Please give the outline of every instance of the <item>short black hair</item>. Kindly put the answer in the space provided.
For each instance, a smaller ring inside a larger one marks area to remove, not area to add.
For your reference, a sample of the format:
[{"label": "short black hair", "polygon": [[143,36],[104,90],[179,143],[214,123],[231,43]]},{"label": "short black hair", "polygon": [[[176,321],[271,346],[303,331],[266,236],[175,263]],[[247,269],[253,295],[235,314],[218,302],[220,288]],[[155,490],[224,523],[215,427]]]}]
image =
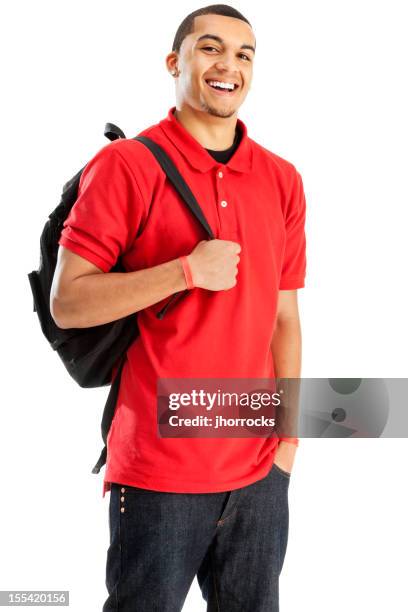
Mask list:
[{"label": "short black hair", "polygon": [[183,20],[178,28],[173,42],[172,51],[179,52],[182,42],[186,36],[194,31],[194,18],[202,15],[213,14],[236,18],[246,22],[252,27],[249,21],[238,11],[229,5],[221,4],[214,4],[216,5],[211,5],[198,9],[191,13]]}]

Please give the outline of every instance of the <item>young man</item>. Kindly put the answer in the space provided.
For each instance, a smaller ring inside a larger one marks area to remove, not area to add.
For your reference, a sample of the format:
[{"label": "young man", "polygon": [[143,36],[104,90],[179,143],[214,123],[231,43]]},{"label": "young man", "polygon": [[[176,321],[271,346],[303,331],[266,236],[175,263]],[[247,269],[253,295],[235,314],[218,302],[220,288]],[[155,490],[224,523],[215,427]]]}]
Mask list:
[{"label": "young man", "polygon": [[[305,202],[301,177],[293,165],[250,139],[245,124],[236,117],[251,85],[256,43],[251,25],[240,13],[225,5],[215,5],[193,12],[181,24],[165,63],[176,87],[176,104],[162,121],[140,132],[160,144],[173,160],[196,197],[216,237],[210,241],[167,180],[150,151],[141,143],[127,138],[105,145],[87,165],[81,178],[79,196],[63,228],[51,300],[52,313],[59,327],[91,327],[138,312],[140,335],[127,352],[114,419],[109,432],[107,462],[103,494],[110,489],[110,546],[108,551],[106,584],[109,592],[103,611],[179,612],[196,575],[209,611],[272,612],[279,610],[278,585],[288,539],[288,488],[298,439],[273,437],[167,438],[157,436],[156,386],[158,378],[247,378],[300,377],[301,337],[296,291],[305,285]],[[193,286],[160,320],[155,315],[173,294]],[[110,270],[120,255],[128,272],[111,274]]]}]

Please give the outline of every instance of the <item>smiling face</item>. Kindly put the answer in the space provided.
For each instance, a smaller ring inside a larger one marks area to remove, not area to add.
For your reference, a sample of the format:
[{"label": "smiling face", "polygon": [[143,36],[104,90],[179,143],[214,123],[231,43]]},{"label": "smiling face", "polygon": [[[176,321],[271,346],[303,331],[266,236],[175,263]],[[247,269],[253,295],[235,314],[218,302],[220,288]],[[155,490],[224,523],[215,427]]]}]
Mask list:
[{"label": "smiling face", "polygon": [[251,84],[255,51],[255,38],[251,27],[244,21],[230,17],[209,14],[196,17],[194,21],[194,31],[183,39],[179,54],[172,52],[167,56],[166,61],[169,71],[177,70],[179,74],[176,79],[176,91],[177,107],[188,105],[194,109],[206,112],[214,116],[226,118],[235,115],[245,99]]}]

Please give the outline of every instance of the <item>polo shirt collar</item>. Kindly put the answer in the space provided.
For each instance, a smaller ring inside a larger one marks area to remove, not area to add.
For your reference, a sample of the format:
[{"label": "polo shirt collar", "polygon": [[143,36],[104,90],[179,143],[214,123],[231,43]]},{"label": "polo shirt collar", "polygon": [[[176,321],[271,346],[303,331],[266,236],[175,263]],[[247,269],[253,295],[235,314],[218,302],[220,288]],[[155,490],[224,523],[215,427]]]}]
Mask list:
[{"label": "polo shirt collar", "polygon": [[[207,151],[186,129],[176,118],[174,114],[176,106],[170,108],[167,117],[159,122],[160,127],[180,152],[193,167],[202,172],[206,172],[220,165]],[[243,121],[237,118],[237,124],[241,130],[241,139],[237,149],[231,158],[225,165],[230,169],[239,172],[249,172],[252,167],[252,149],[246,126]]]}]

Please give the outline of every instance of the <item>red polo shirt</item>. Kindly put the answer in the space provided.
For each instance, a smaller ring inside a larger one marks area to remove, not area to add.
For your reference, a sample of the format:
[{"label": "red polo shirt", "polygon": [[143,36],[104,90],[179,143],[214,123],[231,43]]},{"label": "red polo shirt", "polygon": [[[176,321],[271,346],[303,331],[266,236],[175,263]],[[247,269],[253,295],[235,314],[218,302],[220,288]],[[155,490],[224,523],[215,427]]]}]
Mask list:
[{"label": "red polo shirt", "polygon": [[[240,144],[227,164],[218,163],[173,116],[174,106],[164,119],[140,133],[153,139],[166,150],[193,191],[216,237],[236,241],[241,245],[237,284],[229,290],[216,292],[195,287],[160,319],[155,316],[169,298],[144,309],[138,313],[139,336],[127,352],[114,418],[108,436],[103,496],[113,482],[160,491],[192,493],[219,492],[243,487],[265,477],[272,466],[278,442],[277,438],[160,438],[157,434],[157,378],[274,378],[271,348],[279,289],[296,289],[304,286],[306,264],[305,247],[305,200],[301,177],[294,165],[266,149],[248,137],[246,125],[238,118],[242,134]],[[65,222],[59,243],[108,273],[120,254],[128,272],[148,268],[190,253],[207,235],[177,195],[149,150],[142,143],[129,139],[121,139],[103,146],[87,164],[81,176],[78,198]]]}]

